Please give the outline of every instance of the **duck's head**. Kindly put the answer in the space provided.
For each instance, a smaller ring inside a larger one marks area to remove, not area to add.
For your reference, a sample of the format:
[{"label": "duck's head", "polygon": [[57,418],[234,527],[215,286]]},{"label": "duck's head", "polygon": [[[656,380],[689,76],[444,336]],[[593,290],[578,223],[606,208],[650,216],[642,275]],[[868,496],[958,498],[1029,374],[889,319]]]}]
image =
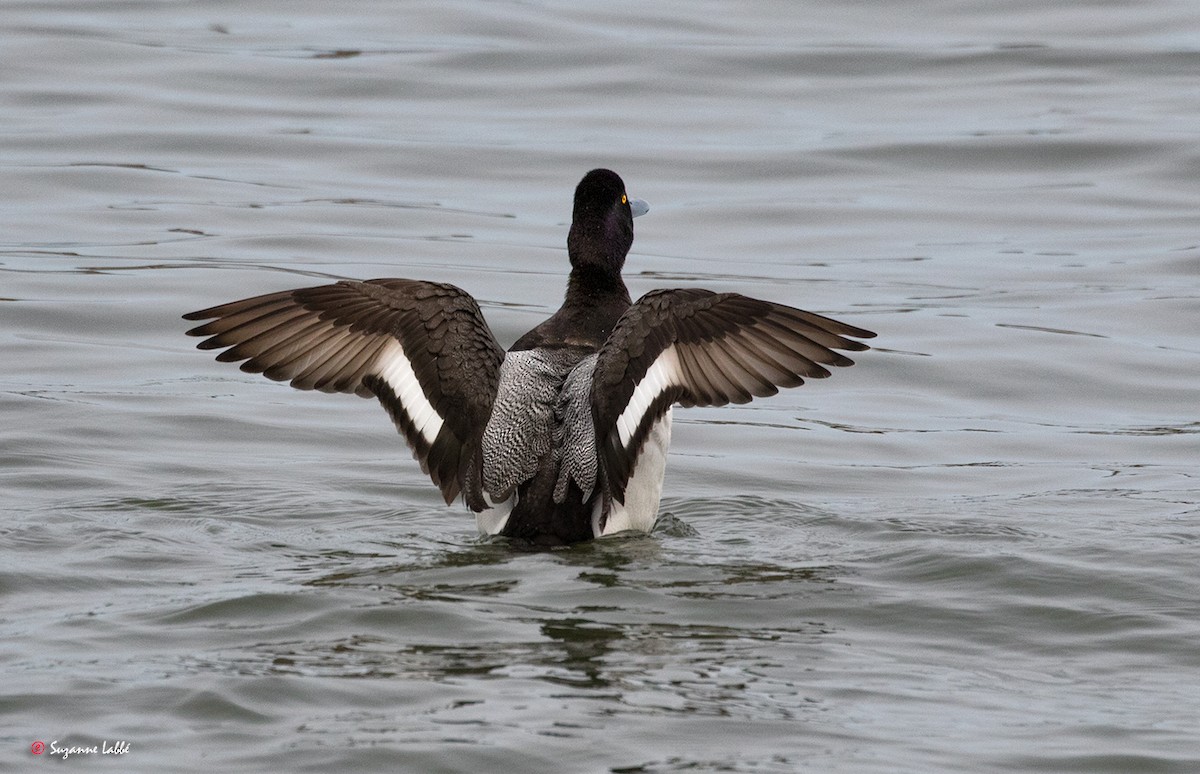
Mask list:
[{"label": "duck's head", "polygon": [[621,177],[608,169],[595,169],[586,174],[576,188],[574,199],[573,219],[568,238],[568,252],[573,269],[579,271],[593,269],[619,275],[633,240],[633,218],[647,212],[649,208],[645,201],[628,197]]}]

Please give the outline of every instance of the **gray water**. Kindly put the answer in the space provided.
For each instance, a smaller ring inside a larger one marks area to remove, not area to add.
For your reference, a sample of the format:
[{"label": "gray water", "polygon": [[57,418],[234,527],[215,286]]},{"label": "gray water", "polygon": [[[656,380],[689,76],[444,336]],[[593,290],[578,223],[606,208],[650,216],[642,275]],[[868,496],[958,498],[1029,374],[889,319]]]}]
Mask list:
[{"label": "gray water", "polygon": [[[1022,2],[358,2],[8,2],[0,6],[0,770],[25,772],[54,760],[75,771],[1186,772],[1200,771],[1200,410],[1200,234],[1200,5],[1189,0]],[[479,536],[462,508],[446,508],[376,404],[355,398],[296,392],[195,352],[180,313],[249,295],[351,277],[402,276],[454,282],[477,296],[504,345],[557,308],[566,272],[565,238],[574,183],[592,166],[611,166],[650,204],[626,268],[631,291],[694,286],[744,293],[833,315],[881,334],[851,370],[749,406],[679,412],[660,523],[653,534],[531,554]],[[125,741],[127,754],[54,754],[51,750]]]}]

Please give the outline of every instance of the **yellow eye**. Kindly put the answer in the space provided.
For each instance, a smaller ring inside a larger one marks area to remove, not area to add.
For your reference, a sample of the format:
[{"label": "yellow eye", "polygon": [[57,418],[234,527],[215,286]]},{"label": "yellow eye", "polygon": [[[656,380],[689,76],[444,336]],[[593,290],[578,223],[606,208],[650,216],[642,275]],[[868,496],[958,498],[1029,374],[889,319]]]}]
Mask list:
[{"label": "yellow eye", "polygon": [[623,204],[627,204],[628,202],[627,195],[623,193],[621,199],[621,203]]}]

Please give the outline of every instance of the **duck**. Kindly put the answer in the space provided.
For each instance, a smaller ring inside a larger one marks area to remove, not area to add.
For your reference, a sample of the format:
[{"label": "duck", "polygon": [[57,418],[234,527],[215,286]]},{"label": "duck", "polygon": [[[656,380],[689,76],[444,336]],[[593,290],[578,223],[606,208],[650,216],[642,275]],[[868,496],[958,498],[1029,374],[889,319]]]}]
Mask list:
[{"label": "duck", "polygon": [[634,239],[633,220],[649,211],[647,202],[630,197],[621,176],[609,169],[593,169],[576,186],[566,248],[571,268],[560,308],[505,350],[493,335],[475,298],[453,284],[401,278],[351,280],[260,295],[188,313],[184,320],[205,322],[187,331],[201,350],[222,350],[215,358],[296,388],[377,399],[448,506],[459,498],[474,515],[479,532],[535,546],[562,546],[626,532],[651,532],[658,516],[674,408],[747,403],[854,364],[843,352],[863,352],[874,332],[807,311],[734,293],[691,288],[652,290],[633,302],[621,274]]}]

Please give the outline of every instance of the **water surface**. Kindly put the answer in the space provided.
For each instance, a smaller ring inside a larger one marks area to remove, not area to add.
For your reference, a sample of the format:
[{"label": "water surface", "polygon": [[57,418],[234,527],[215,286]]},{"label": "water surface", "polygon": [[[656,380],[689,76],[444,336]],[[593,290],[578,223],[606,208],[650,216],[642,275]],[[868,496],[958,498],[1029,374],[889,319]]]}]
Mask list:
[{"label": "water surface", "polygon": [[[75,755],[65,764],[126,771],[1194,771],[1200,768],[1200,585],[1196,572],[1200,444],[1198,400],[1200,8],[1189,2],[794,4],[360,3],[356,5],[174,2],[6,2],[0,42],[0,664],[0,770],[24,771],[55,757],[30,746],[130,742],[125,756]],[[180,313],[248,295],[349,277],[402,276],[453,282],[476,295],[505,345],[552,312],[562,298],[571,189],[586,169],[613,167],[650,205],[626,268],[632,293],[674,286],[736,291],[829,314],[879,332],[878,347],[829,380],[742,407],[679,412],[660,525],[653,534],[534,554],[478,537],[467,513],[445,508],[376,404],[349,397],[302,393],[214,362],[184,337]]]}]

